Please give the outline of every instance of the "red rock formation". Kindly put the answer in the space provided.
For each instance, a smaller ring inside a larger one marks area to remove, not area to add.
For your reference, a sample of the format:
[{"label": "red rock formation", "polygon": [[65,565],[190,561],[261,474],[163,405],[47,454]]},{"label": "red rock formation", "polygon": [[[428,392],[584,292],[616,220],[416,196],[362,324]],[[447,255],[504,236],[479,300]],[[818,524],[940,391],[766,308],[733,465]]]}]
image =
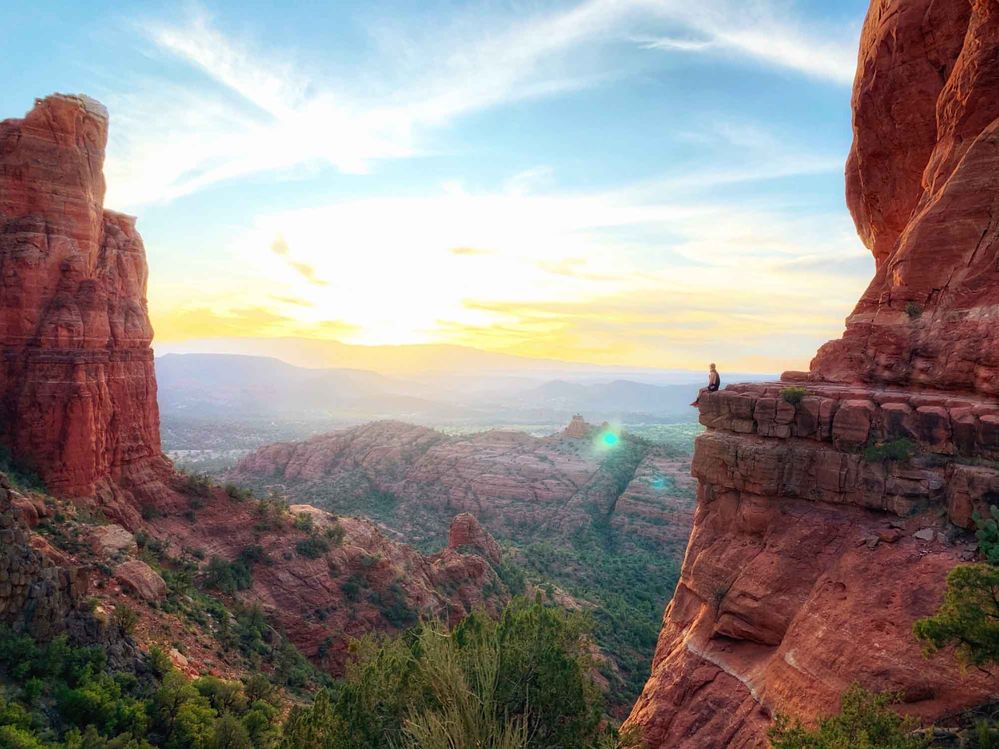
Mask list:
[{"label": "red rock formation", "polygon": [[502,553],[500,547],[492,537],[478,522],[473,515],[466,513],[461,513],[454,518],[449,529],[447,548],[456,550],[467,549],[479,552],[493,564],[499,564],[502,559]]},{"label": "red rock formation", "polygon": [[[837,710],[840,694],[855,680],[870,689],[901,691],[904,711],[929,721],[999,697],[999,681],[979,672],[963,672],[947,651],[927,661],[911,632],[913,622],[937,609],[948,570],[975,557],[970,514],[999,498],[999,401],[999,338],[995,331],[999,284],[999,6],[992,0],[939,3],[930,0],[874,0],[864,28],[854,97],[855,140],[847,168],[847,197],[861,236],[876,256],[877,274],[848,321],[844,338],[822,346],[808,374],[785,373],[785,383],[738,386],[702,396],[700,418],[707,431],[697,439],[692,471],[699,484],[694,527],[676,593],[665,614],[651,676],[626,725],[639,728],[650,749],[767,747],[766,731],[776,711],[809,721]],[[784,393],[790,384],[805,392]],[[885,445],[900,451],[892,460]]]},{"label": "red rock formation", "polygon": [[135,510],[120,500],[120,486],[150,484],[165,467],[161,459],[150,325],[145,300],[147,270],[142,242],[133,218],[102,209],[105,187],[102,170],[108,125],[107,111],[98,103],[84,96],[53,95],[39,101],[25,119],[0,122],[0,430],[0,440],[20,459],[38,471],[52,490],[67,496],[102,496],[113,513],[135,523]]},{"label": "red rock formation", "polygon": [[999,394],[999,341],[993,332],[999,316],[999,268],[995,262],[999,244],[999,7],[991,0],[873,0],[864,28],[854,96],[854,142],[847,166],[847,199],[860,235],[875,256],[877,273],[849,319],[843,339],[824,345],[811,365],[816,380],[902,384]]},{"label": "red rock formation", "polygon": [[441,517],[449,518],[456,512],[469,512],[493,531],[522,534],[525,528],[570,528],[589,522],[594,505],[614,514],[614,523],[649,539],[661,540],[665,533],[684,542],[690,528],[692,503],[672,488],[687,483],[685,460],[668,458],[659,448],[643,448],[622,495],[617,476],[607,476],[601,468],[607,454],[602,447],[561,432],[541,439],[518,431],[495,430],[471,435],[448,436],[427,428],[387,420],[340,431],[296,443],[279,443],[259,449],[242,460],[230,474],[232,480],[258,488],[286,491],[301,501],[330,502],[328,508],[339,512],[360,504],[375,491],[392,496],[398,503],[395,513],[410,526],[440,528]]},{"label": "red rock formation", "polygon": [[[174,542],[172,547],[233,559],[249,547],[262,546],[271,562],[257,566],[247,600],[262,604],[290,640],[311,657],[333,669],[342,666],[349,638],[409,623],[406,616],[433,613],[455,618],[474,608],[496,606],[504,600],[505,588],[485,558],[448,549],[429,557],[389,539],[368,521],[335,518],[312,508],[297,508],[314,514],[318,532],[332,531],[328,548],[302,554],[298,547],[309,535],[285,518],[262,522],[260,502],[234,499],[220,489],[194,485],[175,472],[161,454],[150,326],[145,299],[147,271],[143,245],[132,218],[104,210],[103,162],[109,119],[102,105],[84,96],[54,95],[39,101],[23,120],[5,120],[0,130],[0,442],[42,475],[53,494],[84,504],[95,504],[120,523],[91,531],[92,554],[118,563],[114,574],[121,585],[144,600],[163,596],[165,582],[141,561],[126,558],[135,552],[134,530]],[[58,632],[67,589],[77,584],[67,571],[36,573],[43,560],[27,530],[7,527],[15,517],[32,521],[41,511],[27,499],[0,488],[0,620],[23,621],[22,607],[38,611],[32,622]],[[425,429],[428,443],[404,441],[397,456],[391,444],[368,444],[359,463],[386,470],[410,449],[419,454],[444,436]],[[304,476],[323,466],[301,465]]]}]

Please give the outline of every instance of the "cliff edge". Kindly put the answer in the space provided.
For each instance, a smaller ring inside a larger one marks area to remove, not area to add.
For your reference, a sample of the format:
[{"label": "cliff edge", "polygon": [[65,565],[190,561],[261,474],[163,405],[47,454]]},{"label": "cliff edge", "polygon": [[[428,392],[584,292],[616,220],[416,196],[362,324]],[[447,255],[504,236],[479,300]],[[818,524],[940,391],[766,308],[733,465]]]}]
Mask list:
[{"label": "cliff edge", "polygon": [[707,430],[697,440],[692,470],[699,487],[693,530],[675,596],[667,608],[650,678],[626,725],[640,732],[649,748],[768,747],[766,732],[776,712],[807,720],[837,711],[841,694],[851,683],[902,693],[904,711],[932,722],[999,696],[997,679],[960,668],[947,651],[927,660],[911,632],[913,622],[937,609],[949,569],[974,557],[971,512],[999,502],[999,333],[999,6],[993,1],[874,0],[864,26],[853,99],[855,140],[847,166],[847,199],[861,237],[876,259],[876,275],[847,322],[845,336],[821,347],[808,373],[785,373],[782,383],[735,386],[701,396],[700,420]]}]

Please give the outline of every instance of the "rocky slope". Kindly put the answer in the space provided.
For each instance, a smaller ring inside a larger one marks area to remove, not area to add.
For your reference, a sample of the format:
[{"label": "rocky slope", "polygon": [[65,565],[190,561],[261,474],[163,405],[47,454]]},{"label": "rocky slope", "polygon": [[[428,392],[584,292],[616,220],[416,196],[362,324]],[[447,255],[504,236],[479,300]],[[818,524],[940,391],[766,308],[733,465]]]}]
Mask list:
[{"label": "rocky slope", "polygon": [[272,444],[249,454],[228,475],[229,479],[264,491],[277,490],[295,499],[338,511],[365,511],[404,533],[407,538],[421,543],[440,531],[440,517],[468,511],[498,535],[522,537],[569,533],[590,523],[597,515],[649,542],[683,545],[690,528],[692,483],[686,474],[687,458],[628,436],[611,446],[601,440],[601,431],[577,418],[564,431],[540,439],[519,431],[494,430],[465,436],[450,436],[425,427],[396,422],[377,422],[312,438],[302,442]]},{"label": "rocky slope", "polygon": [[877,274],[852,315],[843,338],[822,346],[808,373],[785,373],[783,383],[735,386],[702,398],[701,421],[708,429],[697,441],[692,470],[699,483],[694,527],[675,596],[667,608],[650,678],[626,725],[637,729],[651,748],[767,747],[766,729],[777,711],[807,720],[836,711],[840,694],[852,683],[903,694],[903,710],[930,722],[997,697],[999,680],[979,672],[962,672],[948,652],[927,660],[911,633],[912,622],[936,610],[949,569],[975,556],[970,514],[999,498],[999,412],[994,301],[999,293],[997,272],[999,176],[999,7],[990,0],[942,3],[925,0],[873,0],[864,29],[854,96],[854,145],[847,167],[847,198],[861,237],[877,258]]},{"label": "rocky slope", "polygon": [[[450,547],[428,557],[391,540],[367,521],[335,517],[309,507],[291,508],[254,499],[179,475],[160,453],[156,388],[145,294],[147,270],[143,245],[132,218],[104,210],[103,160],[108,131],[108,113],[88,97],[57,94],[40,100],[24,119],[0,122],[0,441],[17,463],[37,471],[55,496],[71,499],[96,519],[92,550],[79,546],[80,523],[52,519],[45,527],[63,543],[49,549],[72,569],[93,563],[105,570],[101,583],[142,601],[167,595],[167,584],[138,553],[129,533],[142,533],[158,551],[157,565],[206,580],[228,576],[238,580],[224,592],[234,606],[260,606],[273,625],[314,661],[335,671],[342,666],[348,639],[372,630],[399,628],[420,614],[458,616],[474,607],[497,605],[509,595],[489,560]],[[49,622],[39,636],[55,633],[74,606],[65,591],[75,590],[77,573],[52,571],[33,548],[45,538],[4,526],[0,579],[0,615],[6,619],[32,609],[36,620]],[[42,506],[19,500],[22,515]]]}]

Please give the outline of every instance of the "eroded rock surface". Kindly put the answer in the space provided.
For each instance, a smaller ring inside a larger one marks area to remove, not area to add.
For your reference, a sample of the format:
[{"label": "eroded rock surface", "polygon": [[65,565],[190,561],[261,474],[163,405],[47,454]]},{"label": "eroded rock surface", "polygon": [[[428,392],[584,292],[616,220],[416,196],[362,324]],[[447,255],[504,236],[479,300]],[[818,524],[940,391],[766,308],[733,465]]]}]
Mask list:
[{"label": "eroded rock surface", "polygon": [[766,732],[776,712],[809,721],[838,710],[840,694],[852,683],[903,694],[902,710],[930,722],[997,698],[999,679],[978,671],[961,669],[948,651],[928,660],[911,632],[913,621],[936,611],[950,569],[975,557],[972,513],[999,502],[999,336],[996,332],[999,286],[999,6],[992,0],[873,0],[863,32],[853,103],[855,140],[847,166],[847,199],[860,234],[876,259],[876,275],[848,321],[844,337],[820,348],[809,373],[785,373],[782,383],[735,386],[701,397],[700,419],[708,430],[697,439],[692,467],[699,493],[694,526],[675,596],[667,608],[650,678],[626,725],[638,728],[650,749],[767,748]]},{"label": "eroded rock surface", "polygon": [[877,273],[847,322],[845,337],[824,345],[811,365],[816,379],[844,382],[892,383],[999,394],[999,340],[994,333],[999,315],[999,270],[995,261],[999,242],[999,7],[991,0],[873,0],[864,28],[854,95],[854,143],[847,165],[847,200],[862,239],[875,255]]},{"label": "eroded rock surface", "polygon": [[107,111],[91,98],[58,94],[39,100],[25,118],[0,121],[0,416],[0,439],[17,457],[39,473],[52,490],[68,496],[101,496],[108,512],[134,524],[137,517],[127,502],[121,501],[121,490],[155,484],[165,467],[161,455],[150,327],[145,298],[147,270],[143,245],[132,217],[105,210],[103,165],[108,126]]}]

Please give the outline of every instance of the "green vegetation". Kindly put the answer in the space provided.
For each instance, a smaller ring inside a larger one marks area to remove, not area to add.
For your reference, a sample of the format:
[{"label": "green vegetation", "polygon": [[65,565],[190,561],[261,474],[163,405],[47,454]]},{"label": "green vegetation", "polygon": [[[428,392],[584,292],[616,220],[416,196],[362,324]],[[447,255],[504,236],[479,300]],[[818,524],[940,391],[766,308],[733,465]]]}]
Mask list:
[{"label": "green vegetation", "polygon": [[887,441],[868,444],[864,449],[863,456],[865,460],[872,463],[893,461],[904,462],[909,460],[915,455],[917,448],[916,444],[906,437]]},{"label": "green vegetation", "polygon": [[516,598],[496,621],[482,614],[472,614],[450,631],[438,624],[425,623],[403,636],[392,639],[365,638],[357,644],[345,678],[318,696],[311,707],[293,709],[287,723],[282,747],[327,747],[331,749],[366,749],[375,745],[425,749],[457,747],[488,747],[492,749],[582,748],[614,745],[600,729],[602,711],[598,692],[590,680],[586,621],[579,615]]},{"label": "green vegetation", "polygon": [[73,647],[62,637],[44,645],[0,627],[0,684],[7,683],[7,688],[0,687],[0,745],[6,749],[186,749],[273,749],[280,738],[279,705],[273,690],[263,677],[253,676],[246,684],[207,677],[191,681],[173,670],[161,652],[149,656],[152,675],[140,678],[129,672],[110,672],[102,649]]},{"label": "green vegetation", "polygon": [[784,716],[778,715],[769,733],[773,749],[921,749],[929,745],[929,740],[911,733],[918,725],[912,718],[903,718],[888,707],[899,700],[897,695],[871,693],[855,683],[842,695],[841,713],[821,720],[816,728],[808,729],[796,722],[792,723]]},{"label": "green vegetation", "polygon": [[923,311],[922,307],[914,301],[911,301],[906,304],[905,309],[906,314],[908,315],[910,319],[918,319],[922,315]]},{"label": "green vegetation", "polygon": [[312,559],[317,559],[331,549],[330,543],[324,538],[316,535],[312,535],[296,544],[296,550],[299,555]]},{"label": "green vegetation", "polygon": [[36,473],[24,464],[14,460],[9,450],[5,447],[0,446],[0,473],[5,474],[13,487],[23,492],[28,492],[32,491],[46,493],[46,488],[44,482]]},{"label": "green vegetation", "polygon": [[207,587],[227,593],[233,593],[237,591],[249,589],[252,584],[252,568],[250,563],[242,559],[238,559],[231,562],[217,556],[212,556],[205,572],[205,582]]},{"label": "green vegetation", "polygon": [[781,396],[784,401],[792,405],[798,405],[807,394],[807,390],[803,387],[797,386],[792,386],[781,389]]},{"label": "green vegetation", "polygon": [[914,625],[914,634],[924,642],[929,653],[950,645],[956,645],[956,656],[964,663],[982,667],[999,663],[999,566],[988,564],[969,564],[956,566],[948,575],[944,602],[933,616],[917,621]]},{"label": "green vegetation", "polygon": [[[999,521],[999,508],[990,505],[990,518],[984,519],[976,513],[973,518],[978,528],[979,551],[986,561],[982,563],[958,565],[949,572],[944,600],[934,615],[917,621],[913,626],[914,635],[924,643],[927,656],[941,649],[953,645],[956,658],[963,664],[973,666],[986,671],[999,663]],[[994,715],[978,721],[974,728],[974,746],[983,749],[999,747],[999,724]]]},{"label": "green vegetation", "polygon": [[999,566],[999,507],[990,506],[989,518],[983,518],[977,513],[973,513],[973,520],[977,528],[976,534],[979,544],[979,551],[988,563]]}]

